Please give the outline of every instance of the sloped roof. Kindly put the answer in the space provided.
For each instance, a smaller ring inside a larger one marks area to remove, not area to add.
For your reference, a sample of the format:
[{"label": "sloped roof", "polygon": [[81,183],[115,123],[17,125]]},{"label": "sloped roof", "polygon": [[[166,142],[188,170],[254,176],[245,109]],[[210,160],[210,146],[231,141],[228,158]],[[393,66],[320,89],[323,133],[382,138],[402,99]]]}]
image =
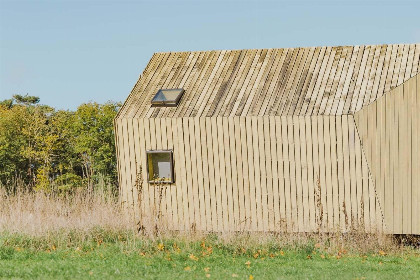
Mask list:
[{"label": "sloped roof", "polygon": [[[415,75],[420,71],[420,44],[395,44],[391,45],[381,45],[268,49],[182,52],[155,53],[130,94],[119,114],[123,118],[160,117],[240,116],[287,115],[335,115],[352,114]],[[185,93],[177,107],[151,107],[151,99],[160,88],[185,88]]]}]

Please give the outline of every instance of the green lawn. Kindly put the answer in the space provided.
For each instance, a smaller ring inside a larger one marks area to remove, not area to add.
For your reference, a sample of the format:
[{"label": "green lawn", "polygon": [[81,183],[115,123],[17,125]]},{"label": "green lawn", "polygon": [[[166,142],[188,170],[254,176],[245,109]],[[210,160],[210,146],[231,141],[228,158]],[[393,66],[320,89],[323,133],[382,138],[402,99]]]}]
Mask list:
[{"label": "green lawn", "polygon": [[176,239],[160,241],[137,241],[133,240],[101,241],[93,240],[82,242],[80,246],[71,242],[66,245],[57,241],[52,242],[11,237],[0,237],[0,278],[49,279],[209,279],[341,279],[420,279],[420,259],[418,250],[404,250],[390,254],[382,251],[365,254],[352,254],[345,252],[328,253],[315,244],[286,249],[273,246],[252,247],[254,249],[246,249],[240,246],[231,246],[218,242],[205,240],[192,242],[178,241]]}]

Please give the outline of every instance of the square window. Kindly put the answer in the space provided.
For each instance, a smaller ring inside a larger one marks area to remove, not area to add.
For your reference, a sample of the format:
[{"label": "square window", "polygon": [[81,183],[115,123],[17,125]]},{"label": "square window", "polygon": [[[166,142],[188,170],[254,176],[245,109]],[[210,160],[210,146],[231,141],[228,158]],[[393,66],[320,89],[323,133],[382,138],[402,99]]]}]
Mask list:
[{"label": "square window", "polygon": [[150,183],[174,183],[173,168],[173,150],[160,150],[158,151],[147,151],[148,179]]},{"label": "square window", "polygon": [[152,105],[152,106],[171,107],[176,106],[181,98],[184,92],[184,89],[160,89],[155,95],[151,101]]}]

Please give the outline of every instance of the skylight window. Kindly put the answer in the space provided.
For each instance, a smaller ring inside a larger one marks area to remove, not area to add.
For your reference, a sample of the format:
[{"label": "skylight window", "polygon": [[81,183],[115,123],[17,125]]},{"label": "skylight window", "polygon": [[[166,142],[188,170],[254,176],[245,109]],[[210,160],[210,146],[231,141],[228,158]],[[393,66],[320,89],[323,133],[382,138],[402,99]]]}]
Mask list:
[{"label": "skylight window", "polygon": [[161,106],[166,107],[177,106],[178,103],[182,96],[184,92],[184,89],[160,89],[155,95],[152,100],[151,102],[153,106]]}]

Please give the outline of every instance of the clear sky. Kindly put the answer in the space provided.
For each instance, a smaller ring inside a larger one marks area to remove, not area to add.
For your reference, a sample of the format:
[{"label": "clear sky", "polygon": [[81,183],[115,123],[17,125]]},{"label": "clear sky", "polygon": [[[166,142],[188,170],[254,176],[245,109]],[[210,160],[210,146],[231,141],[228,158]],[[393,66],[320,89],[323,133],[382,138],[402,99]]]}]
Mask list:
[{"label": "clear sky", "polygon": [[378,44],[387,43],[420,43],[420,0],[373,1],[369,0],[341,1],[201,1],[42,1],[0,1],[0,100],[9,98],[14,94],[27,94],[39,96],[42,103],[61,109],[75,109],[79,104],[90,101],[105,102],[110,100],[123,102],[154,52],[226,49],[271,48],[306,46]]}]

